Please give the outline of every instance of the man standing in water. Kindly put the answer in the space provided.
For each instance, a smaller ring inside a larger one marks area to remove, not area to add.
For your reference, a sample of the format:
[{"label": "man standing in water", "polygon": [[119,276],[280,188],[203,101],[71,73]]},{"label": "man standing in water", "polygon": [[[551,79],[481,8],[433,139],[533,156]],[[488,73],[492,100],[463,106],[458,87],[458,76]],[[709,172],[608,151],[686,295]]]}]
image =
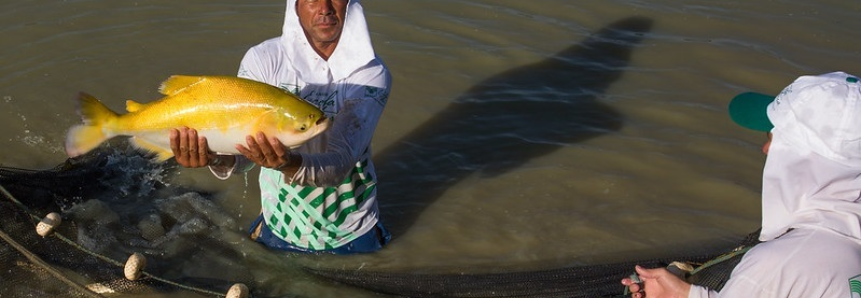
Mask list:
[{"label": "man standing in water", "polygon": [[181,128],[171,132],[171,147],[179,165],[191,168],[208,166],[219,179],[227,179],[231,174],[248,171],[255,164],[261,167],[260,180],[262,212],[250,229],[251,238],[272,248],[301,252],[326,252],[340,254],[371,252],[378,250],[392,238],[380,221],[377,199],[376,176],[371,157],[371,139],[390,92],[391,78],[388,69],[374,53],[360,0],[287,0],[282,36],[267,40],[249,49],[241,63],[238,76],[263,82],[288,90],[317,106],[330,117],[337,114],[328,130],[295,150],[290,150],[277,140],[260,133],[246,138],[246,145],[236,144],[242,156],[216,155],[209,151],[206,139],[192,129]]},{"label": "man standing in water", "polygon": [[752,93],[745,93],[734,98],[729,107],[730,116],[738,124],[747,128],[768,132],[768,140],[762,148],[767,157],[763,173],[761,243],[747,252],[720,293],[700,286],[690,285],[664,269],[645,269],[638,266],[635,270],[642,280],[640,285],[628,278],[622,280],[636,298],[721,297],[770,297],[779,298],[842,297],[851,298],[861,296],[861,83],[858,78],[840,71],[816,76],[801,76],[775,97]]}]

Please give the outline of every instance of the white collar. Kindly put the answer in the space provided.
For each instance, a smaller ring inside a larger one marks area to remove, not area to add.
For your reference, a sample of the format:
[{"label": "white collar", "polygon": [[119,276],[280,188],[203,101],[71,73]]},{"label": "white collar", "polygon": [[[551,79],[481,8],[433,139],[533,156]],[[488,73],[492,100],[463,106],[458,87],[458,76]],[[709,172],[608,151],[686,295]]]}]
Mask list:
[{"label": "white collar", "polygon": [[375,59],[375,56],[363,10],[358,0],[350,0],[346,12],[343,29],[337,47],[327,61],[322,59],[313,49],[307,39],[298,20],[297,12],[295,8],[297,0],[287,0],[284,24],[281,41],[293,66],[297,70],[299,78],[306,82],[323,84],[343,79]]}]

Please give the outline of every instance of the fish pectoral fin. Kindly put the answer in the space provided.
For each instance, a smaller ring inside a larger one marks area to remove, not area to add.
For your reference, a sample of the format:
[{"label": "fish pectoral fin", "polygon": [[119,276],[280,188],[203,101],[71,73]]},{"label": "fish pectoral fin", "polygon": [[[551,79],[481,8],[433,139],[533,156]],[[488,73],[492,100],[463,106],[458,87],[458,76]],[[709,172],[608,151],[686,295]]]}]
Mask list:
[{"label": "fish pectoral fin", "polygon": [[270,129],[274,129],[277,131],[281,131],[285,125],[283,117],[279,117],[279,115],[276,110],[270,110],[263,113],[255,119],[251,126],[252,128],[252,132],[255,133],[262,130],[265,134],[270,134],[274,132]]},{"label": "fish pectoral fin", "polygon": [[164,95],[174,95],[181,92],[185,89],[199,83],[203,82],[207,79],[202,76],[172,75],[166,80],[162,83],[158,91]]},{"label": "fish pectoral fin", "polygon": [[156,160],[160,162],[166,161],[174,156],[172,151],[163,147],[159,146],[155,144],[138,137],[131,137],[130,141],[134,147],[151,152],[155,153],[157,155]]}]

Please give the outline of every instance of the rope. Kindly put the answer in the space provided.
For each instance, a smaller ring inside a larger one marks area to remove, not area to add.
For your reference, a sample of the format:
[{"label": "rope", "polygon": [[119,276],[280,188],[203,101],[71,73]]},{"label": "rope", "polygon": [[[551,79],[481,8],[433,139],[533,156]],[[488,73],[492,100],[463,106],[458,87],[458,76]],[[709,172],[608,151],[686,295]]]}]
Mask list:
[{"label": "rope", "polygon": [[[42,260],[37,256],[18,243],[7,234],[0,230],[0,238],[7,242],[15,248],[26,257],[53,275],[58,279],[78,290],[94,298],[104,298],[102,296],[85,288],[64,276],[58,271]],[[95,257],[115,266],[124,267],[125,264],[90,250],[67,238],[58,233],[53,233],[54,236],[78,250]],[[226,296],[225,294],[204,289],[181,284],[156,276],[145,271],[141,271],[142,275],[157,281],[190,291],[222,297]],[[34,224],[41,219],[35,213],[19,201],[0,184],[0,191],[12,202],[21,209],[34,220]]]},{"label": "rope", "polygon": [[[753,247],[753,244],[748,246],[740,246],[734,249],[730,252],[719,256],[702,264],[702,265],[689,272],[691,276],[701,271],[702,270],[730,259],[734,257],[745,253]],[[618,296],[613,296],[612,298],[622,297],[626,297],[630,294],[628,287],[625,287],[622,295]],[[641,283],[639,276],[635,273],[629,277],[636,283]]]},{"label": "rope", "polygon": [[[48,264],[43,260],[28,250],[12,238],[1,229],[0,230],[0,238],[1,238],[32,262],[37,265],[62,282],[88,296],[94,298],[102,298],[104,297],[84,287],[65,277],[64,275]],[[5,188],[4,190],[1,185],[0,188],[5,194]]]},{"label": "rope", "polygon": [[700,271],[709,267],[727,260],[739,255],[745,253],[754,246],[740,246],[732,251],[707,262],[700,266],[690,272],[690,275],[693,275]]}]

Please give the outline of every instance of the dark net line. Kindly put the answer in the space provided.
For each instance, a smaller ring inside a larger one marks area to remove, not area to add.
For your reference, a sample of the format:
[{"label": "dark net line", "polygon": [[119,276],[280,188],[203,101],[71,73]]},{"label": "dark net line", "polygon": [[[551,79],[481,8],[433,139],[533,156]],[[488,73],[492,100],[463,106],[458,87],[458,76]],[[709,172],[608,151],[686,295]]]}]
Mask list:
[{"label": "dark net line", "polygon": [[[392,272],[320,268],[305,268],[312,274],[334,281],[382,293],[411,297],[517,297],[550,298],[566,297],[575,298],[595,298],[624,297],[624,287],[620,284],[620,280],[634,273],[634,265],[640,265],[648,268],[655,267],[665,267],[675,261],[701,265],[733,251],[728,249],[713,253],[687,257],[658,258],[617,263],[582,266],[538,271],[476,274],[462,273],[441,274],[437,273]],[[729,278],[731,272],[741,259],[742,254],[738,253],[700,270],[695,274],[687,277],[687,281],[719,291]],[[758,231],[749,235],[739,243],[739,247],[750,247],[757,244]]]},{"label": "dark net line", "polygon": [[[45,237],[38,236],[36,226],[41,217],[51,212],[59,212],[62,207],[76,204],[101,187],[97,181],[105,175],[112,175],[108,160],[110,155],[142,158],[139,153],[120,150],[97,151],[92,154],[69,160],[52,169],[36,170],[0,167],[0,221],[0,292],[3,297],[98,297],[128,294],[186,293],[192,297],[213,296],[224,297],[225,293],[211,291],[206,289],[161,278],[144,270],[141,278],[133,281],[125,278],[123,271],[124,263],[118,260],[120,256],[109,257],[86,248],[73,241],[78,230],[77,222],[70,220],[62,223],[52,235]],[[22,196],[27,204],[18,200],[15,196]]]},{"label": "dark net line", "polygon": [[[0,167],[0,186],[6,186],[13,195],[26,196],[27,207],[16,203],[11,194],[5,194],[10,200],[0,200],[0,232],[6,234],[0,244],[0,293],[14,297],[101,297],[98,295],[149,294],[185,292],[190,296],[209,295],[220,296],[224,294],[203,290],[193,290],[201,281],[186,280],[182,283],[175,283],[147,274],[142,279],[131,281],[124,278],[117,255],[112,258],[87,251],[68,238],[54,236],[43,238],[35,233],[35,222],[47,213],[60,210],[63,204],[79,204],[92,194],[104,191],[98,188],[94,178],[111,168],[104,163],[104,154],[69,161],[50,170],[39,171]],[[410,272],[388,272],[318,268],[304,268],[310,273],[338,282],[377,292],[412,297],[618,297],[624,292],[619,280],[632,274],[634,265],[653,267],[665,266],[673,261],[684,261],[699,264],[713,259],[730,250],[726,248],[714,253],[696,254],[692,257],[676,257],[535,271],[482,274],[430,274]],[[741,257],[740,254],[704,269],[687,279],[693,282],[714,289],[720,289]],[[75,235],[79,224],[72,220],[62,224],[58,231],[59,235]],[[755,245],[757,233],[753,233],[739,245]],[[200,245],[206,245],[207,238],[192,239]],[[207,287],[218,284],[204,282]]]},{"label": "dark net line", "polygon": [[[69,289],[61,291],[74,297],[104,297],[93,291],[103,291],[111,293],[115,293],[136,288],[165,288],[156,284],[156,282],[201,294],[224,297],[225,294],[174,282],[157,276],[146,271],[142,271],[143,279],[134,281],[126,279],[122,272],[125,263],[94,252],[83,247],[59,233],[43,238],[37,237],[35,226],[38,221],[39,217],[13,197],[1,184],[0,191],[12,204],[4,202],[2,210],[6,222],[0,229],[0,236],[5,242],[5,246],[12,249],[4,249],[4,255],[0,259],[3,264],[15,263],[17,267],[25,266],[35,272],[42,272],[45,280],[48,274],[58,281],[50,284],[64,284]],[[104,283],[90,283],[88,287],[77,283],[43,259],[40,255],[45,256],[54,263],[60,264],[63,268],[70,268],[77,267],[75,271],[81,273],[94,280],[104,280]],[[8,228],[20,236],[32,235],[23,239],[25,246],[4,231]],[[25,284],[31,281],[10,275],[9,280],[16,279]],[[87,260],[84,266],[74,264],[79,260]],[[29,261],[30,266],[23,265],[22,257]],[[19,215],[13,220],[8,216],[14,214]],[[5,253],[12,250],[16,250],[17,254]],[[10,222],[20,224],[8,226]],[[23,230],[30,228],[29,234]],[[37,284],[41,288],[46,287],[41,284]],[[22,224],[27,221],[31,224]]]}]

